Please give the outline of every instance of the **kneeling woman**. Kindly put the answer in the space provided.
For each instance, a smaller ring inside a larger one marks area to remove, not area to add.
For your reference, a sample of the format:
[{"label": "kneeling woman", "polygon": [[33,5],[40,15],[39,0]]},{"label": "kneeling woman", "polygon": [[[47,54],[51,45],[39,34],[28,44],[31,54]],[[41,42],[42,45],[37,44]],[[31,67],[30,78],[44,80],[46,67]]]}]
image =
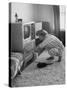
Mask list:
[{"label": "kneeling woman", "polygon": [[[39,37],[40,40],[42,40],[42,44],[41,42],[36,49],[37,52],[40,50],[44,49],[47,50],[50,56],[47,60],[47,62],[45,63],[38,63],[38,66],[40,66],[44,65],[42,66],[47,65],[54,63],[55,61],[60,62],[62,57],[62,54],[64,50],[64,46],[62,42],[55,36],[50,34],[47,34],[49,33],[44,30],[42,30],[36,33]],[[55,60],[56,55],[58,58],[58,60]]]}]

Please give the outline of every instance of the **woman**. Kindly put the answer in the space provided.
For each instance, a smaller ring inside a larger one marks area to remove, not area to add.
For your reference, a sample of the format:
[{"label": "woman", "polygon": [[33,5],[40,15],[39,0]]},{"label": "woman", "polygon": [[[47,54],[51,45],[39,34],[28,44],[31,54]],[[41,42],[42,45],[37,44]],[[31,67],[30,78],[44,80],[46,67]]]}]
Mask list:
[{"label": "woman", "polygon": [[[49,35],[47,31],[43,30],[40,30],[42,31],[39,31],[36,33],[38,37],[39,35],[39,39],[42,40],[42,44],[41,42],[36,49],[37,52],[39,52],[39,50],[43,50],[43,49],[47,50],[50,56],[47,60],[48,63],[46,64],[50,64],[54,62],[55,62],[54,59],[56,55],[58,58],[58,60],[57,61],[60,62],[62,57],[62,53],[64,49],[64,45],[63,44],[56,36],[50,34]],[[37,64],[40,65],[42,63]]]}]

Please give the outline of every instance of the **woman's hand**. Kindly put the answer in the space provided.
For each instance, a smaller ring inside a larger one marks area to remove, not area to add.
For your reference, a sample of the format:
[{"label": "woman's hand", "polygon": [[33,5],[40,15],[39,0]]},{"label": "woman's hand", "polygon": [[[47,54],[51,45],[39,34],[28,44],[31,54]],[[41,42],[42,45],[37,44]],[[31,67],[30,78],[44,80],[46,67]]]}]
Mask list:
[{"label": "woman's hand", "polygon": [[42,48],[38,46],[38,47],[35,48],[35,52],[38,53],[38,57],[42,52],[43,50],[43,48]]},{"label": "woman's hand", "polygon": [[38,46],[34,49],[35,52],[39,52],[41,48]]}]

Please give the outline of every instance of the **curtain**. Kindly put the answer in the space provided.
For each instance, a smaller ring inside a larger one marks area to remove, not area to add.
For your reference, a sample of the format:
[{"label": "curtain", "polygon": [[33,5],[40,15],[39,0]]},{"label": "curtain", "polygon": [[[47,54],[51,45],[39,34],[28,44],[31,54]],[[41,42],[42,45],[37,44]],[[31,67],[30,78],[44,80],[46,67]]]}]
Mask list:
[{"label": "curtain", "polygon": [[59,39],[60,37],[60,15],[59,6],[54,5],[53,7],[54,15],[54,24],[55,28],[54,33]]}]

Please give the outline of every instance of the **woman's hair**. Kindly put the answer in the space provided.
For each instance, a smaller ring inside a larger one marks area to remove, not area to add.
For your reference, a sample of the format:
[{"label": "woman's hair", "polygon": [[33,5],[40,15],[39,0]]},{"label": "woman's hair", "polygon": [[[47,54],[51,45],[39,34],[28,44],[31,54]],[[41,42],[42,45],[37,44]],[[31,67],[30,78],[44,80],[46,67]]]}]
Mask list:
[{"label": "woman's hair", "polygon": [[41,32],[39,35],[44,37],[46,34],[47,33]]},{"label": "woman's hair", "polygon": [[48,32],[44,30],[40,30],[38,31],[37,31],[36,35],[39,36],[45,36]]}]

